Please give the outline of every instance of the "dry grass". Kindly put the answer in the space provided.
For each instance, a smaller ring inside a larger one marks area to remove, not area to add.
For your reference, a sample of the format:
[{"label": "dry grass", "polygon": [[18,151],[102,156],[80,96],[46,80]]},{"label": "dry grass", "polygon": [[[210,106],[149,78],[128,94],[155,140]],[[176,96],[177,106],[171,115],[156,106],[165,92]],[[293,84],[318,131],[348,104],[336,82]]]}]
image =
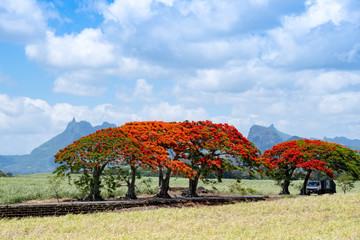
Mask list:
[{"label": "dry grass", "polygon": [[243,203],[232,205],[194,208],[166,209],[113,213],[101,213],[85,215],[69,215],[61,217],[30,218],[18,219],[0,219],[0,239],[360,239],[360,193],[344,195],[330,195],[290,198],[274,201]]}]

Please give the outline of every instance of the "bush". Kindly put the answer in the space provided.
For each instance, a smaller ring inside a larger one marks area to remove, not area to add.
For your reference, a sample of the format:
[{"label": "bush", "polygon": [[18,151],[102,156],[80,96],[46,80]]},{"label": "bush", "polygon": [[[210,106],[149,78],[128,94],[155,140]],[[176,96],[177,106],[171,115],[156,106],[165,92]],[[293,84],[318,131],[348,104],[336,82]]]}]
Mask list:
[{"label": "bush", "polygon": [[352,176],[345,174],[344,174],[337,178],[337,182],[339,186],[340,186],[344,193],[344,194],[348,191],[350,191],[353,187],[354,189],[354,184],[355,180]]},{"label": "bush", "polygon": [[0,177],[13,177],[13,174],[10,172],[6,173],[0,170]]},{"label": "bush", "polygon": [[240,193],[242,195],[251,194],[255,194],[258,192],[254,189],[250,188],[246,188],[242,187],[239,183],[235,183],[231,185],[230,184],[229,189],[230,193]]}]

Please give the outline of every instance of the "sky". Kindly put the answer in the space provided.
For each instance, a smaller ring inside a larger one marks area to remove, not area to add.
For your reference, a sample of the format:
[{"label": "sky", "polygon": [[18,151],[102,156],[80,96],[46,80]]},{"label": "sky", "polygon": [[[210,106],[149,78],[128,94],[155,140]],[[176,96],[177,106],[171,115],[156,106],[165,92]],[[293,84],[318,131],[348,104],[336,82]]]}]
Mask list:
[{"label": "sky", "polygon": [[164,121],[207,120],[234,125],[245,137],[253,124],[267,126],[273,124],[279,130],[292,135],[317,138],[343,136],[353,139],[360,138],[360,1],[356,0],[122,0],[0,0],[0,155],[26,154],[36,147],[63,131],[74,116],[77,121],[85,120],[96,126],[106,121],[119,126],[130,121],[160,120]]}]

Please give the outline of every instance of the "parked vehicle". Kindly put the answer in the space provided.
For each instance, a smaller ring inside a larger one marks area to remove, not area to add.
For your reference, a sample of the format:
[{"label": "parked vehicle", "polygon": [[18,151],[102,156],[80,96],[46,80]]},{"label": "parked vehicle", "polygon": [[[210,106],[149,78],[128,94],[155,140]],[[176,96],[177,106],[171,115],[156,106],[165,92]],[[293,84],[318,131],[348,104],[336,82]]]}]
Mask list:
[{"label": "parked vehicle", "polygon": [[307,185],[306,189],[306,193],[309,195],[312,193],[316,193],[320,195],[320,194],[329,193],[331,194],[336,193],[336,185],[334,181],[330,179],[326,180],[310,180]]}]

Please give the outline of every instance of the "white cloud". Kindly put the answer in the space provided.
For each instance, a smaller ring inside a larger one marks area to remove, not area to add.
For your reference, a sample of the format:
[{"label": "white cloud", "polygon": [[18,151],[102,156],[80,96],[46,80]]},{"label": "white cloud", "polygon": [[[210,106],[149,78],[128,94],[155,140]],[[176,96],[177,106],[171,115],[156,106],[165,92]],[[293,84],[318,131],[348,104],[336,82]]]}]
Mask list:
[{"label": "white cloud", "polygon": [[319,110],[320,112],[325,114],[340,115],[359,112],[358,111],[360,103],[360,94],[357,92],[341,92],[343,93],[325,95],[321,97],[319,104]]},{"label": "white cloud", "polygon": [[135,78],[141,76],[141,77],[156,78],[161,76],[167,74],[168,70],[167,69],[157,65],[152,65],[145,61],[139,60],[141,59],[119,56],[118,55],[117,62],[118,60],[117,65],[113,68],[107,69],[105,73],[110,75],[121,76],[119,77],[130,78]]},{"label": "white cloud", "polygon": [[263,6],[264,5],[268,5],[269,1],[270,0],[250,0],[250,2],[251,4]]},{"label": "white cloud", "polygon": [[151,10],[150,5],[152,1],[153,0],[141,0],[137,1],[127,0],[119,1],[121,0],[115,0],[114,2],[109,4],[109,5],[104,6],[102,11],[105,19],[107,21],[113,21],[118,22],[124,24],[126,24],[129,17],[140,20],[142,19],[146,19],[150,17],[154,14]]},{"label": "white cloud", "polygon": [[37,39],[42,36],[46,28],[46,19],[41,9],[35,0],[2,0],[0,3],[0,40],[8,40],[14,42],[27,42],[31,40]]},{"label": "white cloud", "polygon": [[139,0],[135,1],[131,0],[116,0],[109,4],[104,4],[99,6],[100,10],[104,17],[106,21],[113,21],[121,24],[125,26],[126,25],[133,21],[140,22],[148,19],[155,15],[157,12],[151,9],[151,4],[155,2],[159,2],[167,6],[172,7],[174,0]]},{"label": "white cloud", "polygon": [[352,62],[356,59],[358,62],[356,47],[360,39],[352,33],[358,28],[358,21],[360,14],[359,7],[350,8],[352,1],[324,0],[307,1],[306,11],[301,14],[296,14],[284,16],[282,22],[282,26],[267,30],[267,40],[268,44],[267,48],[263,48],[262,59],[270,66],[279,67],[288,67],[296,69],[317,68],[322,68],[338,66],[344,61],[348,62]]},{"label": "white cloud", "polygon": [[154,102],[157,98],[153,92],[153,85],[149,84],[145,79],[138,79],[136,82],[135,87],[132,93],[129,91],[132,91],[126,88],[123,88],[119,91],[118,91],[116,95],[119,100],[126,102],[144,101],[147,102]]},{"label": "white cloud", "polygon": [[194,90],[213,91],[217,92],[222,91],[245,91],[253,87],[257,79],[254,79],[258,73],[252,72],[251,67],[247,66],[230,66],[223,69],[216,69],[198,70],[195,78],[189,80],[188,85],[189,88]]},{"label": "white cloud", "polygon": [[172,105],[166,102],[162,102],[155,105],[147,105],[143,107],[140,114],[142,120],[153,120],[172,121],[195,120],[206,120],[208,116],[206,110],[202,108],[190,109],[185,108],[185,106],[180,104]]},{"label": "white cloud", "polygon": [[232,1],[221,1],[211,0],[207,1],[201,0],[195,0],[191,1],[185,1],[181,3],[183,5],[179,5],[179,11],[185,16],[189,16],[194,15],[201,26],[211,29],[224,30],[229,30],[238,19],[239,15],[239,9],[237,3]]},{"label": "white cloud", "polygon": [[312,93],[316,95],[320,95],[337,92],[338,91],[346,91],[355,87],[356,88],[360,89],[360,72],[338,71],[323,71],[311,76],[311,80],[303,78],[298,81],[306,88]]},{"label": "white cloud", "polygon": [[308,33],[310,30],[327,23],[330,22],[335,25],[340,25],[342,22],[347,20],[347,13],[340,1],[336,0],[315,0],[311,1],[307,1],[307,9],[305,13],[299,16],[286,16],[283,21],[283,28],[287,31],[291,32],[295,34],[295,36],[300,36]]},{"label": "white cloud", "polygon": [[47,33],[45,42],[34,44],[26,45],[26,54],[28,58],[54,68],[63,68],[70,69],[82,67],[89,67],[94,68],[108,66],[113,64],[115,60],[114,51],[115,51],[114,46],[106,41],[101,30],[99,29],[86,28],[78,34],[72,34],[61,36],[55,36],[54,32],[48,31]]},{"label": "white cloud", "polygon": [[79,71],[63,74],[65,75],[60,76],[55,80],[54,85],[53,92],[61,92],[68,93],[81,96],[100,96],[106,91],[106,87],[104,87],[101,83],[103,76],[95,72],[85,70],[83,71]]}]

